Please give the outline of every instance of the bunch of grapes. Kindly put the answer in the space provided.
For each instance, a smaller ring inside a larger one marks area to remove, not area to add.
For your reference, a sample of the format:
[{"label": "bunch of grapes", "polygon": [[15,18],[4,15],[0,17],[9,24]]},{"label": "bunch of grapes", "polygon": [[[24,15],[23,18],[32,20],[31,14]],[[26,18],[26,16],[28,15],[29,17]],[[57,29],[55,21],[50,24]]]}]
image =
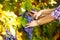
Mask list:
[{"label": "bunch of grapes", "polygon": [[25,17],[28,24],[30,22],[33,21],[33,18],[28,15],[28,12],[25,12],[22,16],[24,19]]},{"label": "bunch of grapes", "polygon": [[[32,27],[28,27],[26,26],[28,28],[24,28],[24,30],[28,35],[30,40],[32,40],[32,32],[33,28]],[[26,12],[21,16],[24,18],[26,18],[27,23],[31,23],[29,22],[33,21],[33,18],[27,14],[29,13],[27,12]]]},{"label": "bunch of grapes", "polygon": [[33,28],[29,27],[30,28],[24,28],[24,30],[27,34],[28,35],[30,40],[32,40],[32,32]]},{"label": "bunch of grapes", "polygon": [[16,39],[7,29],[6,32],[7,35],[3,37],[4,39],[5,40],[16,40]]}]

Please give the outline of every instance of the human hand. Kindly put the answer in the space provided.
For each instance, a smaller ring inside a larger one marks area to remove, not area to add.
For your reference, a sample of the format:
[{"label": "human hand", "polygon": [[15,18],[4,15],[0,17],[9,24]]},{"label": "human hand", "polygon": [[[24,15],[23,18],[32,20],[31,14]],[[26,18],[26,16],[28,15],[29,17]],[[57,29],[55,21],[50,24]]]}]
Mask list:
[{"label": "human hand", "polygon": [[37,21],[38,20],[33,20],[35,21],[31,21],[31,22],[27,24],[27,27],[31,27],[38,26],[39,25]]},{"label": "human hand", "polygon": [[50,14],[51,11],[47,9],[43,9],[45,10],[41,10],[38,12],[32,11],[30,12],[34,13],[33,17],[36,19],[43,17],[44,17],[49,14]]}]

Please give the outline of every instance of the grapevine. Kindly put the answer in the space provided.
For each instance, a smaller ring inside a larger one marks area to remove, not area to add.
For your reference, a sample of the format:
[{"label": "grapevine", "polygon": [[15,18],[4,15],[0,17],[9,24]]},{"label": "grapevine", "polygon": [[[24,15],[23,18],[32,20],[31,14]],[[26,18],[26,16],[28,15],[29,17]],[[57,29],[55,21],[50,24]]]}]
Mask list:
[{"label": "grapevine", "polygon": [[[55,21],[51,22],[44,25],[41,25],[41,26],[37,26],[33,28],[32,27],[29,27],[28,29],[27,25],[25,24],[30,23],[31,21],[36,20],[27,13],[30,13],[32,11],[32,9],[35,9],[36,11],[39,11],[43,9],[50,9],[50,8],[55,8],[57,6],[56,4],[58,4],[59,5],[60,3],[59,2],[60,0],[57,1],[57,0],[0,0],[0,37],[1,35],[3,36],[1,38],[4,38],[2,40],[4,39],[4,40],[55,40],[53,39],[55,35],[56,35],[59,27],[60,21],[56,20]],[[26,11],[26,10],[28,10]],[[27,11],[29,11],[27,12]],[[57,39],[55,38],[55,39]],[[26,27],[27,27],[27,28]],[[59,39],[59,38],[58,38]]]}]

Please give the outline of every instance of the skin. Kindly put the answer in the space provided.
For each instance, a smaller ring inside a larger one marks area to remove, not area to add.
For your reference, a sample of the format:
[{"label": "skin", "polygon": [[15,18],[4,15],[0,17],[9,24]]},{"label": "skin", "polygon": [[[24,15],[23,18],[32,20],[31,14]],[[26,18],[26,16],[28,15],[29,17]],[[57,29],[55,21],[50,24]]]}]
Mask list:
[{"label": "skin", "polygon": [[52,14],[50,13],[55,9],[45,9],[38,12],[35,12],[34,16],[36,20],[37,19],[39,18],[43,15],[44,18],[46,15]]},{"label": "skin", "polygon": [[46,17],[39,19],[40,20],[38,24],[38,20],[36,20],[35,20],[30,23],[28,23],[28,25],[33,27],[38,25],[42,25],[50,22],[54,20],[55,20],[52,16],[48,15]]},{"label": "skin", "polygon": [[[38,25],[42,25],[50,22],[56,19],[50,15],[51,13],[54,9],[46,9],[41,12],[40,10],[37,14],[35,12],[34,16],[39,20],[34,20],[30,23],[27,24],[29,28],[30,26],[33,27]],[[39,12],[41,15],[39,16],[46,14],[48,15],[44,15],[46,16],[45,17],[38,19],[39,15],[38,17]],[[48,13],[49,13],[50,14],[48,14]],[[38,23],[38,21],[39,21],[39,22]]]}]

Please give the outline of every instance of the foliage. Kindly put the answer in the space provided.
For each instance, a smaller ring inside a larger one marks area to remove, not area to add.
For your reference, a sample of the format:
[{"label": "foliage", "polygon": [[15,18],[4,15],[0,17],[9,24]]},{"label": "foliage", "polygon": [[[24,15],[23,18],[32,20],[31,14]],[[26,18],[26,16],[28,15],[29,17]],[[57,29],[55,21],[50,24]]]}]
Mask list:
[{"label": "foliage", "polygon": [[6,28],[12,33],[10,34],[14,35],[15,34],[15,30],[17,27],[18,26],[22,25],[21,24],[20,20],[19,19],[14,13],[15,12],[3,11],[1,7],[3,6],[0,4],[0,27],[1,31],[0,29],[1,34],[5,35],[6,34],[5,30],[6,31],[5,27]]},{"label": "foliage", "polygon": [[35,27],[33,31],[33,36],[34,34],[33,39],[34,40],[53,40],[54,35],[56,34],[58,29],[58,25],[60,24],[58,20],[54,21],[44,25]]},{"label": "foliage", "polygon": [[[23,29],[23,27],[25,27],[27,22],[25,18],[22,18],[22,16],[20,16],[18,17],[18,15],[22,15],[27,10],[29,12],[31,11],[31,9],[36,9],[38,11],[42,9],[48,9],[48,8],[53,8],[56,7],[57,2],[55,2],[56,0],[0,0],[0,28],[1,29],[0,32],[2,32],[2,30],[5,30],[4,27],[7,27],[10,31],[11,27],[14,28],[15,30],[18,31],[18,29]],[[52,37],[54,36],[53,34],[55,34],[57,32],[57,27],[58,27],[57,25],[59,24],[59,21],[56,21],[46,24],[41,27],[41,26],[35,27],[33,31],[33,37],[32,40],[52,40]],[[28,40],[27,37],[25,36],[24,35],[26,35],[23,31],[21,32],[23,35],[25,37],[24,40],[25,40],[26,37],[26,40]],[[17,35],[19,35],[19,31]],[[22,26],[24,26],[22,27]],[[19,40],[21,40],[19,39]],[[20,31],[20,30],[19,30]],[[23,38],[23,37],[22,37]],[[21,39],[22,40],[22,39]]]}]

